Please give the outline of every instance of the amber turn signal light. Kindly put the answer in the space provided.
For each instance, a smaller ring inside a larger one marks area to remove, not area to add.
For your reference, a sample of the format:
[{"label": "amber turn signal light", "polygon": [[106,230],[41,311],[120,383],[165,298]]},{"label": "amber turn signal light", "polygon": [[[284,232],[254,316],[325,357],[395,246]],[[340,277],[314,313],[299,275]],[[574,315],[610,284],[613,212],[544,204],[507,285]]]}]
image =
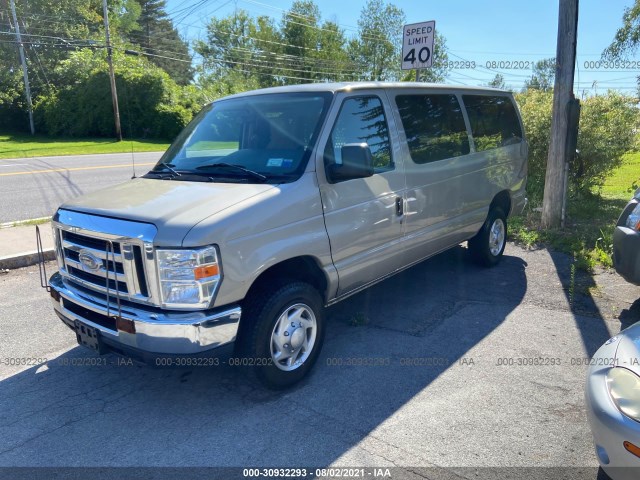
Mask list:
[{"label": "amber turn signal light", "polygon": [[640,447],[637,446],[630,442],[626,441],[625,440],[623,444],[625,448],[628,452],[629,452],[640,458]]},{"label": "amber turn signal light", "polygon": [[219,274],[219,268],[217,264],[201,266],[194,268],[194,276],[196,280],[198,280],[215,276]]}]

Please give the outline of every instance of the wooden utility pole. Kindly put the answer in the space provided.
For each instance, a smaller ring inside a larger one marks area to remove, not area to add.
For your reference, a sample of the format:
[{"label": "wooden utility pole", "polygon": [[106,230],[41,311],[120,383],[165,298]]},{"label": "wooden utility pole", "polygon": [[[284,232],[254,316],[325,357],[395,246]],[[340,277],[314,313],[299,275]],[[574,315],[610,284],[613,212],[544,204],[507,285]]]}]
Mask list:
[{"label": "wooden utility pole", "polygon": [[564,178],[564,172],[567,153],[566,149],[568,137],[569,105],[573,95],[573,85],[576,55],[578,10],[578,0],[559,0],[559,13],[556,63],[550,145],[548,154],[542,214],[542,228],[560,227],[561,223],[563,201],[566,190]]},{"label": "wooden utility pole", "polygon": [[103,0],[103,12],[106,36],[107,58],[109,69],[109,73],[114,114],[116,136],[118,141],[122,141],[122,135],[121,130],[119,109],[115,77],[112,59],[112,50],[110,42],[110,38],[108,14],[107,0]]},{"label": "wooden utility pole", "polygon": [[33,110],[30,87],[26,62],[22,40],[15,7],[15,0],[10,0],[10,5],[12,12],[16,35],[22,68],[26,94],[28,107],[30,126],[31,134],[34,135],[35,131],[33,115]]}]

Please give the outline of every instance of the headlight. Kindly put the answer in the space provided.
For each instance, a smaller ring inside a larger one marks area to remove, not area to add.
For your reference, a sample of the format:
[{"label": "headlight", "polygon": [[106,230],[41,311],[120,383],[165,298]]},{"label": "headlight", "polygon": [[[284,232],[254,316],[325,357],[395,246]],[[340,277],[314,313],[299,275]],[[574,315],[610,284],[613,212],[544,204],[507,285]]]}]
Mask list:
[{"label": "headlight", "polygon": [[626,226],[634,230],[640,231],[640,202],[632,211],[627,218],[626,222]]},{"label": "headlight", "polygon": [[624,414],[634,420],[640,422],[640,377],[629,370],[621,367],[613,367],[607,374],[607,386],[611,397],[617,408]]},{"label": "headlight", "polygon": [[161,298],[163,306],[177,308],[207,308],[211,303],[221,279],[221,266],[218,259],[217,248],[210,246],[199,249],[182,249],[176,250],[158,249],[156,257],[160,286]]}]

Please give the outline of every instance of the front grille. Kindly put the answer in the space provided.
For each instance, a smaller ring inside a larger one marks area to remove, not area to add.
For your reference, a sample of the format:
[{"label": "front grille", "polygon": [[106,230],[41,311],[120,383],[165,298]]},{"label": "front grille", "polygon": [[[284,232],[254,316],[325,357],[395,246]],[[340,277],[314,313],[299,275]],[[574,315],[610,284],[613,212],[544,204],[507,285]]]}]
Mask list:
[{"label": "front grille", "polygon": [[[67,270],[71,276],[98,285],[102,284],[106,290],[107,279],[101,276],[88,273],[73,267],[68,266]],[[122,293],[128,293],[128,288],[126,282],[116,281],[112,279],[109,279],[109,289],[115,293],[115,291]]]},{"label": "front grille", "polygon": [[86,232],[70,231],[61,226],[58,231],[59,251],[61,258],[61,266],[68,278],[92,290],[135,300],[143,301],[149,296],[144,267],[143,251],[136,239],[121,238],[110,240],[109,236],[94,232]]},{"label": "front grille", "polygon": [[[108,245],[109,242],[103,239],[81,235],[71,232],[67,231],[63,231],[63,239],[78,245],[99,250],[101,251],[105,251],[109,248]],[[120,248],[120,244],[113,241],[114,253],[118,254],[121,253]]]}]

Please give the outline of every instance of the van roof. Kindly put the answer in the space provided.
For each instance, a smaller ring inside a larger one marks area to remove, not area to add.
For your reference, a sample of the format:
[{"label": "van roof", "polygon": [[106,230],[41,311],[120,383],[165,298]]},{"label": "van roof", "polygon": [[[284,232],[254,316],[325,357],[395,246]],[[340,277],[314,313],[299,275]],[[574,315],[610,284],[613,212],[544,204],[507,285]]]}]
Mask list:
[{"label": "van roof", "polygon": [[252,95],[276,93],[307,92],[336,92],[367,89],[409,89],[442,90],[464,92],[504,93],[511,94],[512,92],[505,90],[486,87],[478,87],[442,84],[418,82],[380,82],[371,81],[367,82],[345,82],[323,83],[312,83],[273,87],[249,91],[229,96],[224,98],[233,98]]}]

